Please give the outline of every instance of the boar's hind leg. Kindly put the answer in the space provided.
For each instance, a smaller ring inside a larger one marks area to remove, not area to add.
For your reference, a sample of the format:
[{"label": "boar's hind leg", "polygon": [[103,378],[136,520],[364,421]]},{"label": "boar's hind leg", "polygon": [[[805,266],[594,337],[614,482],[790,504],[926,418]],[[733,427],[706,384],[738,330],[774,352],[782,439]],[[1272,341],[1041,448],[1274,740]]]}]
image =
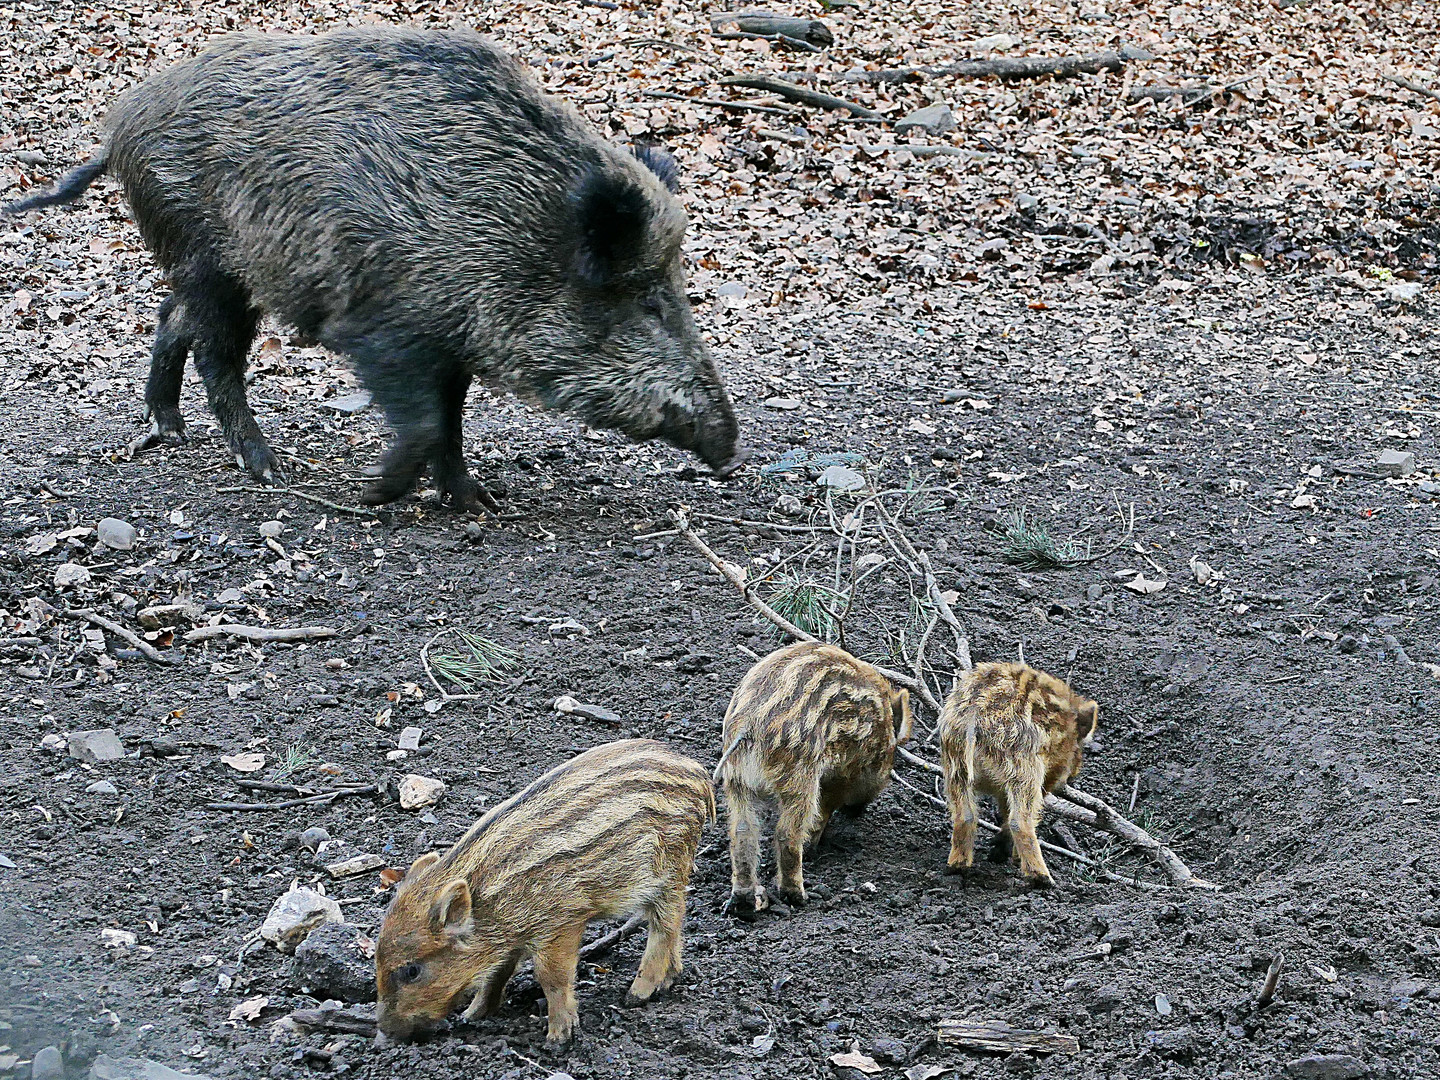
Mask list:
[{"label": "boar's hind leg", "polygon": [[1041,777],[1026,777],[1011,791],[1007,821],[1008,831],[1012,838],[1022,875],[1033,883],[1042,887],[1051,887],[1054,883],[1043,857],[1036,834],[1043,810],[1044,793]]},{"label": "boar's hind leg", "polygon": [[975,836],[977,827],[978,813],[974,792],[969,785],[968,777],[955,775],[946,777],[946,795],[952,819],[952,841],[947,863],[948,871],[959,873],[966,871],[973,865]]},{"label": "boar's hind leg", "polygon": [[579,950],[585,927],[583,922],[577,926],[563,931],[537,951],[534,960],[534,975],[546,998],[548,1019],[547,1042],[557,1046],[570,1042],[578,1023],[578,1013],[574,986],[579,956]]},{"label": "boar's hind leg", "polygon": [[150,371],[145,392],[147,418],[151,425],[150,433],[137,445],[140,450],[160,445],[177,445],[184,440],[185,426],[179,405],[185,363],[192,344],[192,337],[184,326],[185,314],[179,307],[176,296],[172,295],[164,300],[159,309]]},{"label": "boar's hind leg", "polygon": [[442,427],[440,439],[432,458],[432,473],[442,504],[447,503],[460,512],[477,512],[483,508],[499,511],[499,507],[492,496],[470,476],[465,464],[463,445],[463,423],[465,402],[472,379],[468,371],[457,367],[444,378],[440,390],[440,404],[442,412]]},{"label": "boar's hind leg", "polygon": [[678,890],[673,887],[667,888],[666,893],[649,907],[647,945],[636,977],[627,993],[625,1000],[627,1005],[637,1005],[649,1000],[655,993],[667,989],[682,969],[682,936],[684,916],[684,884],[680,883]]},{"label": "boar's hind leg", "polygon": [[196,368],[202,378],[211,409],[219,421],[229,448],[239,464],[258,480],[269,482],[281,476],[280,464],[257,425],[246,398],[244,379],[248,350],[257,330],[259,312],[253,307],[247,289],[235,279],[208,266],[190,267],[176,277],[177,302],[183,312],[185,328],[193,335],[192,344]]},{"label": "boar's hind leg", "polygon": [[749,918],[767,906],[765,894],[757,879],[760,854],[761,810],[756,794],[748,788],[727,779],[724,785],[724,790],[727,812],[732,870],[732,885],[731,896],[724,907],[726,912],[742,918]]},{"label": "boar's hind leg", "polygon": [[812,835],[819,816],[817,791],[808,798],[789,798],[782,801],[774,838],[777,866],[777,889],[782,899],[793,907],[803,906],[807,900],[803,880],[803,847],[807,839]]}]

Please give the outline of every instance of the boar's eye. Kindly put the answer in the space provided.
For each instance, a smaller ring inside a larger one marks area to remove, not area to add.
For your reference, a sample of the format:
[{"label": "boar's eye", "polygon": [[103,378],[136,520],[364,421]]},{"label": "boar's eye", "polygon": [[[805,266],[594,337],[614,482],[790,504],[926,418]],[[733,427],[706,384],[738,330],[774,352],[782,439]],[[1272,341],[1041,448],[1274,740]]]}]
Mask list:
[{"label": "boar's eye", "polygon": [[396,984],[405,985],[418,981],[423,973],[422,965],[418,963],[409,963],[394,971],[393,978]]}]

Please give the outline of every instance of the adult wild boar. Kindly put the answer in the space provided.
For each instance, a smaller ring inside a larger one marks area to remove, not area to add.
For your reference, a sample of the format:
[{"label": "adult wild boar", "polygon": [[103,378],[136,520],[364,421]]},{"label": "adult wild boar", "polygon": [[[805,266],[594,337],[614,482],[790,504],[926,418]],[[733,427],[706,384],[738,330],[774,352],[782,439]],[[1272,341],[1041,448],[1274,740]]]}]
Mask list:
[{"label": "adult wild boar", "polygon": [[377,478],[363,495],[373,505],[408,493],[427,464],[442,498],[466,510],[490,499],[465,470],[462,442],[463,406],[472,378],[641,440],[659,437],[694,452],[722,476],[742,461],[733,407],[688,307],[681,251],[686,221],[674,191],[674,161],[650,148],[627,151],[600,138],[573,109],[544,94],[516,61],[472,33],[368,26],[313,37],[235,33],[122,95],[108,113],[102,150],[50,191],[13,203],[11,213],[71,201],[103,172],[116,177],[173,291],[161,307],[146,394],[151,443],[178,443],[185,431],[178,403],[186,355],[192,355],[237,463],[265,481],[280,468],[247,403],[243,381],[249,345],[265,312],[350,358],[396,433]]}]

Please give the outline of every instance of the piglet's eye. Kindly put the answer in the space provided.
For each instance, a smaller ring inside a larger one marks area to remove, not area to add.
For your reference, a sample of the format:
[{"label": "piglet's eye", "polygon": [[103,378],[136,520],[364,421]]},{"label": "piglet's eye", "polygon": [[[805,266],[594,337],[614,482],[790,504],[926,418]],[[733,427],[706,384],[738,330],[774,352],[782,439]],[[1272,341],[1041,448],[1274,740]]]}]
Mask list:
[{"label": "piglet's eye", "polygon": [[417,963],[409,963],[396,970],[393,977],[397,984],[406,984],[413,983],[419,980],[423,972],[422,966]]}]

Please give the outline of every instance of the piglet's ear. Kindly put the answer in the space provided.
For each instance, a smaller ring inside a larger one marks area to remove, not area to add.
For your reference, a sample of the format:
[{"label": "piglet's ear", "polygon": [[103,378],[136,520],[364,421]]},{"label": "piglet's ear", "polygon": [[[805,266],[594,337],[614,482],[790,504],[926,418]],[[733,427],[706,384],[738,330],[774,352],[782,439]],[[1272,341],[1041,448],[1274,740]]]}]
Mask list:
[{"label": "piglet's ear", "polygon": [[669,152],[658,146],[650,144],[637,144],[632,147],[632,151],[637,160],[647,166],[672,194],[679,192],[679,166],[676,160]]},{"label": "piglet's ear", "polygon": [[580,179],[573,196],[577,242],[575,271],[582,280],[592,286],[606,286],[636,264],[644,245],[650,218],[650,209],[643,191],[632,178],[588,168]]},{"label": "piglet's ear", "polygon": [[435,852],[429,852],[416,858],[407,871],[404,880],[412,881],[440,860],[440,855]]},{"label": "piglet's ear", "polygon": [[431,907],[431,919],[432,929],[435,933],[455,937],[463,937],[473,930],[471,894],[468,884],[463,878],[457,878],[446,884],[435,897]]},{"label": "piglet's ear", "polygon": [[1098,724],[1098,706],[1096,702],[1090,701],[1081,706],[1077,712],[1077,733],[1082,741],[1089,738],[1094,732]]}]

